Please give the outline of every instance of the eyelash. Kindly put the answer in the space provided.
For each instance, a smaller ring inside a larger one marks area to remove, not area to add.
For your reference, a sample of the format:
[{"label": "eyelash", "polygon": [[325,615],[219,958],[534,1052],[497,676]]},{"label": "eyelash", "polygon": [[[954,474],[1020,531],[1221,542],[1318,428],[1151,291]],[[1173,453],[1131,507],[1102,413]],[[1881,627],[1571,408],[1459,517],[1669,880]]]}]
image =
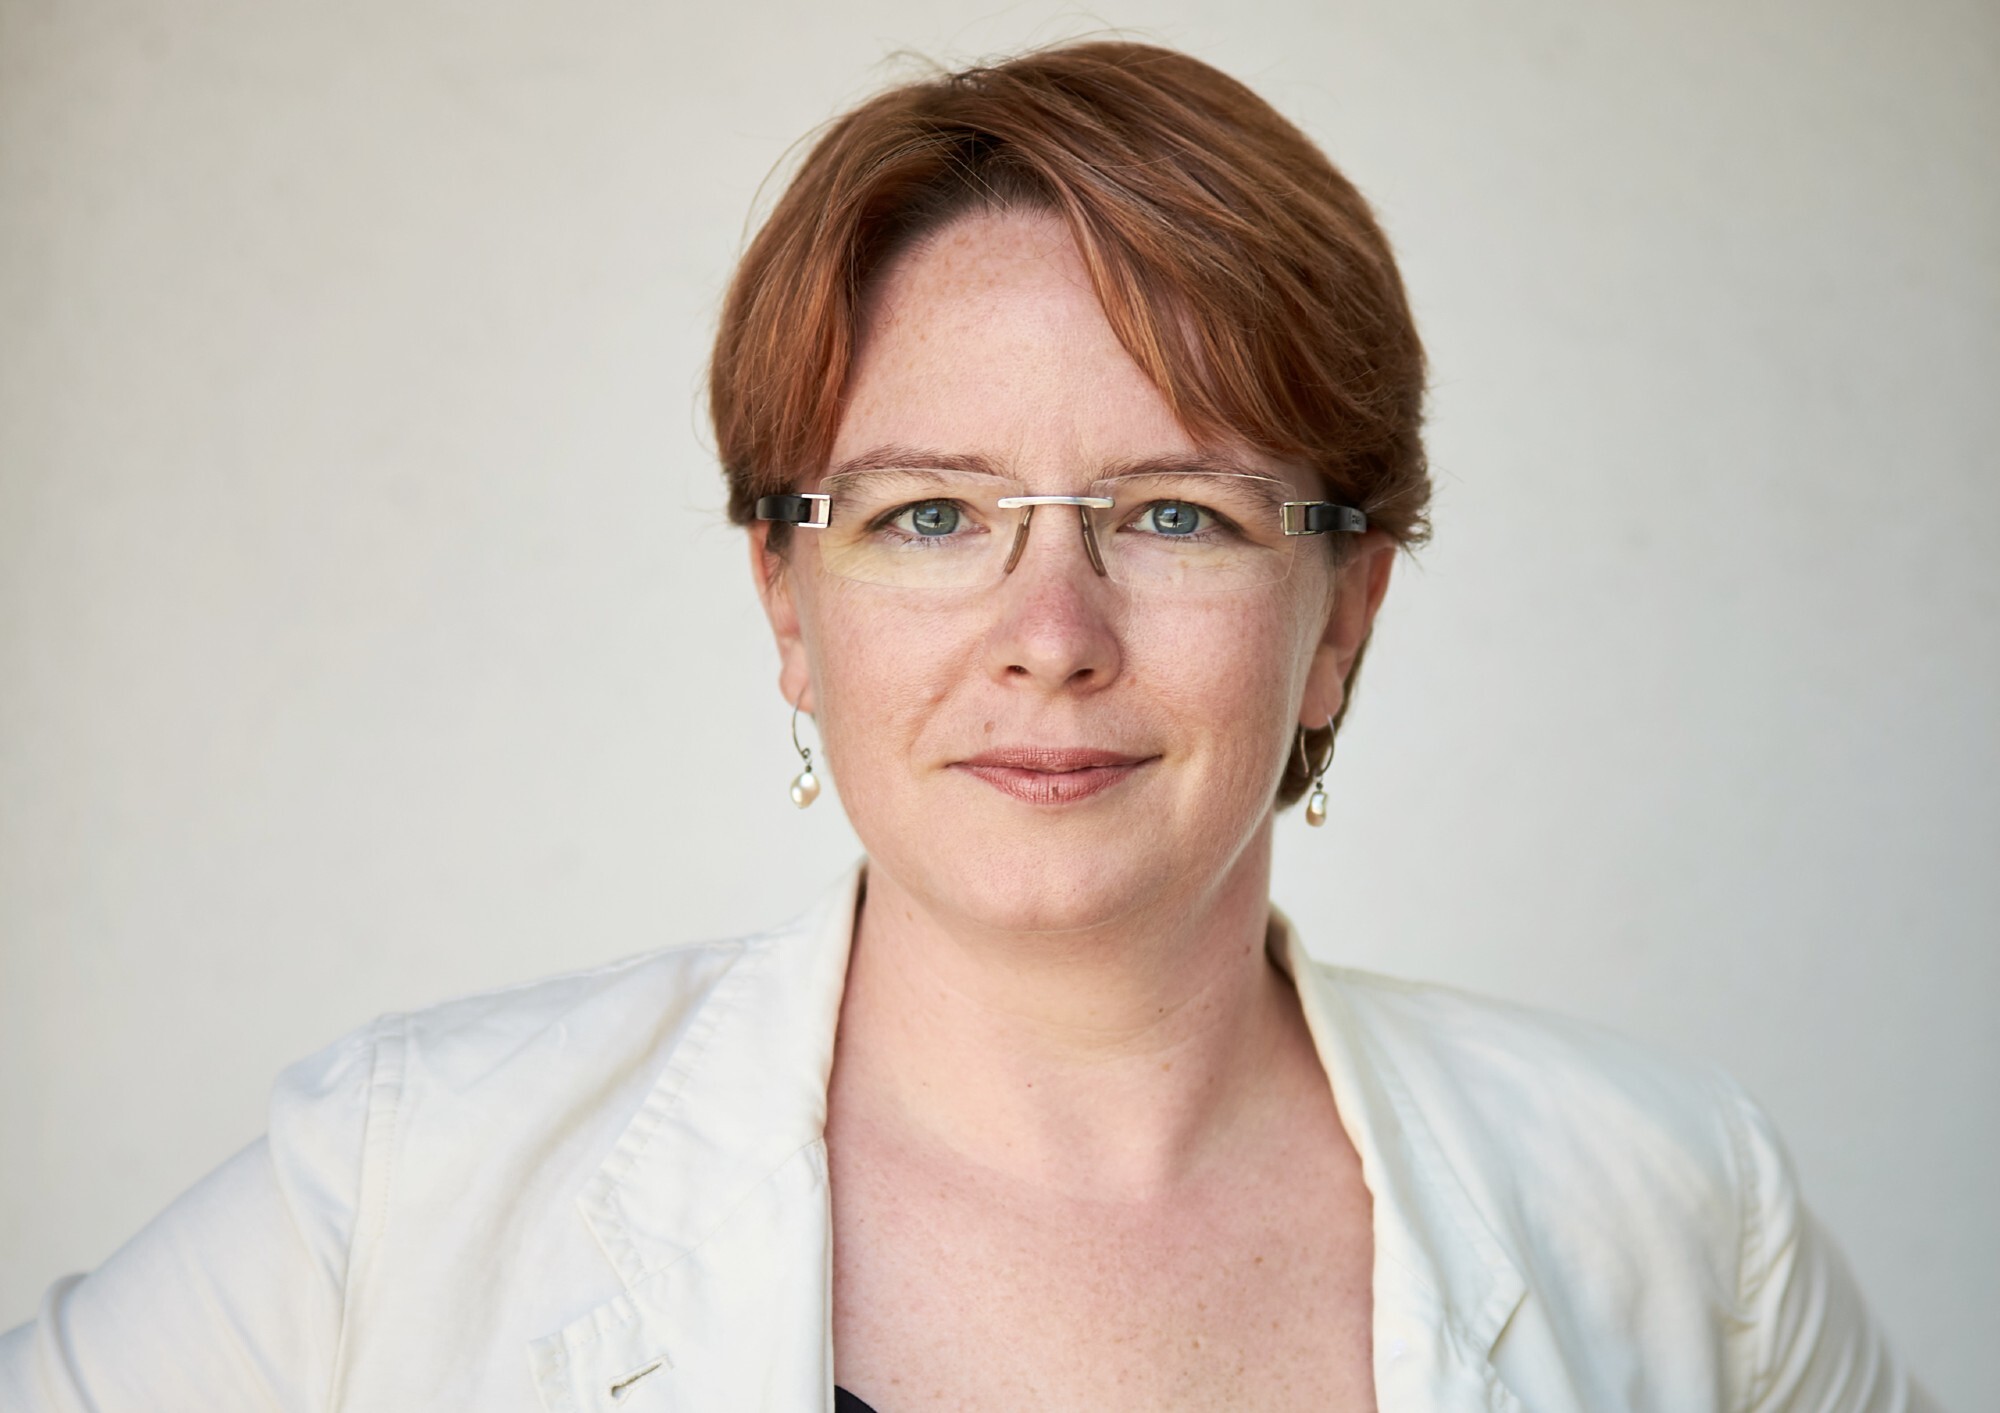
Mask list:
[{"label": "eyelash", "polygon": [[921,506],[950,506],[968,519],[972,519],[972,508],[961,501],[949,498],[927,498],[904,503],[881,514],[868,528],[871,534],[889,531],[901,536],[907,542],[929,541],[933,543],[959,537],[956,533],[945,536],[927,536],[912,534],[897,527],[895,522]]},{"label": "eyelash", "polygon": [[[1211,522],[1190,535],[1176,538],[1201,539],[1215,533],[1240,534],[1240,528],[1228,517],[1210,507],[1197,502],[1181,500],[1154,500],[1142,503],[1125,523],[1129,525],[1139,521],[1149,512],[1160,506],[1171,505],[1185,505],[1194,509]],[[1159,538],[1170,538],[1162,533]]]}]

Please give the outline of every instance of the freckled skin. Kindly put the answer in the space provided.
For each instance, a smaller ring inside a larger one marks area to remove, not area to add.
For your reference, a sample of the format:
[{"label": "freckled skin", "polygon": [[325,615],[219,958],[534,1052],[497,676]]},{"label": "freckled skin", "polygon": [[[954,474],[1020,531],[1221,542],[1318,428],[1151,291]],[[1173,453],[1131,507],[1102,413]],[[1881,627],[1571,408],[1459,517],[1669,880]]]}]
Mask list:
[{"label": "freckled skin", "polygon": [[[1017,569],[993,590],[941,602],[823,575],[809,531],[778,562],[754,531],[752,559],[781,653],[781,690],[815,716],[829,773],[871,861],[836,1041],[827,1132],[834,1210],[834,1344],[838,1377],[885,1413],[1045,1406],[1099,1409],[1369,1409],[1370,1199],[1288,982],[1264,957],[1274,792],[1297,724],[1324,724],[1386,587],[1392,544],[1370,534],[1338,577],[1313,553],[1285,583],[1177,602],[1165,613],[1093,574],[1070,515],[1039,516]],[[1063,226],[1044,215],[969,216],[901,260],[874,290],[832,460],[889,444],[982,455],[1042,494],[1074,493],[1115,460],[1202,452],[1115,339]],[[1104,792],[1061,806],[1027,804],[952,766],[968,756],[1009,745],[1096,747],[1145,758],[1147,764]],[[1237,445],[1221,450],[1317,494],[1304,472]]]},{"label": "freckled skin", "polygon": [[[784,659],[782,689],[815,717],[830,775],[872,859],[931,905],[1010,932],[1074,928],[1179,906],[1190,880],[1218,879],[1264,817],[1300,720],[1320,726],[1339,705],[1344,668],[1338,648],[1324,644],[1331,580],[1322,555],[1301,555],[1301,572],[1284,584],[1184,601],[1173,615],[1144,614],[1090,570],[1069,516],[1039,518],[1018,568],[991,593],[941,604],[817,574],[811,533],[795,533],[785,612],[804,620]],[[888,274],[871,306],[832,460],[885,444],[986,453],[1040,493],[1072,493],[1118,457],[1201,451],[1115,339],[1063,227],[1044,217],[963,220]],[[1163,756],[1099,807],[1050,814],[1024,808],[944,765],[996,744],[1056,742]],[[1350,620],[1369,608],[1365,593],[1344,593],[1338,616]],[[1312,485],[1274,459],[1237,448],[1240,458]]]},{"label": "freckled skin", "polygon": [[1372,1251],[1366,1190],[1329,1100],[1295,1092],[1290,1143],[1247,1142],[1232,1160],[1157,1192],[1094,1197],[1049,1192],[917,1141],[856,1105],[840,1114],[830,1141],[835,1201],[835,1345],[838,1378],[885,1413],[978,1409],[1009,1413],[1024,1406],[1102,1410],[1372,1410],[1369,1319]]}]

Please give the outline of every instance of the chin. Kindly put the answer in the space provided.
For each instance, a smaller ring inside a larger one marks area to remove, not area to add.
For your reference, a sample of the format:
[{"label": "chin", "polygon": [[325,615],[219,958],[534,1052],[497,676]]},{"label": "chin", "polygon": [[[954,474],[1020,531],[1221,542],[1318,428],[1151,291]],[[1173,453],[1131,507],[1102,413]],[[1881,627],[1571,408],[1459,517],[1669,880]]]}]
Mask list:
[{"label": "chin", "polygon": [[960,801],[953,809],[901,809],[883,812],[895,825],[876,829],[868,811],[850,812],[871,857],[935,912],[954,914],[975,927],[1015,933],[1083,932],[1124,922],[1149,912],[1179,913],[1219,886],[1258,828],[1258,818],[1210,810],[1183,818],[1157,800],[1109,801],[1043,811],[1002,801]]}]

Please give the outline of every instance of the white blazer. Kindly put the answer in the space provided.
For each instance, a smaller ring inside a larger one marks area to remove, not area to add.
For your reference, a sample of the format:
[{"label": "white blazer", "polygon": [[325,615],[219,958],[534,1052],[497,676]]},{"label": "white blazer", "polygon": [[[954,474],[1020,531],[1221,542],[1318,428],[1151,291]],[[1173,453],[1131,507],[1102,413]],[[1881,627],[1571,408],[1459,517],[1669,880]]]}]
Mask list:
[{"label": "white blazer", "polygon": [[[238,1410],[794,1413],[831,1407],[830,1224],[823,1119],[860,867],[801,920],[755,937],[676,948],[377,1021],[285,1071],[274,1090],[268,1135],[201,1181],[93,1274],[57,1281],[32,1322],[0,1337],[0,1408],[9,1413],[232,1413]],[[1284,919],[1274,916],[1271,952],[1292,977],[1374,1202],[1373,1368],[1381,1413],[1490,1410],[1572,1413],[1930,1409],[1867,1313],[1840,1258],[1799,1202],[1786,1152],[1767,1117],[1720,1071],[1687,1065],[1595,1028],[1485,998],[1314,963]]]}]

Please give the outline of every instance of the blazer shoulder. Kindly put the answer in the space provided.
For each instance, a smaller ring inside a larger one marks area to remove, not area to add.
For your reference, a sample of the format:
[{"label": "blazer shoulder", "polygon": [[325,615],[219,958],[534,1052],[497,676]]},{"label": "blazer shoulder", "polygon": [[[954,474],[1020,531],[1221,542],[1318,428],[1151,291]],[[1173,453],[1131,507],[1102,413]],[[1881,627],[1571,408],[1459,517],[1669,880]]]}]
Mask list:
[{"label": "blazer shoulder", "polygon": [[452,997],[426,1006],[379,1016],[282,1070],[271,1093],[268,1140],[279,1175],[295,1177],[294,1187],[337,1195],[350,1227],[361,1209],[386,1201],[389,1173],[402,1193],[451,1191],[469,1160],[491,1161],[513,1144],[546,1148],[575,1133],[589,1146],[607,1144],[660,1074],[692,1042],[700,1044],[705,1003],[732,969],[785,930],[667,946],[597,965]]},{"label": "blazer shoulder", "polygon": [[1601,1024],[1553,1010],[1440,983],[1410,980],[1320,963],[1320,970],[1343,997],[1370,1047],[1413,1080],[1433,1081],[1513,1111],[1522,1103],[1566,1106],[1587,1099],[1649,1115],[1662,1122],[1691,1121],[1706,1134],[1718,1108],[1737,1093],[1732,1079],[1718,1066]]},{"label": "blazer shoulder", "polygon": [[677,1044],[722,979],[743,962],[794,930],[789,925],[758,933],[666,945],[593,966],[468,993],[387,1018],[412,1064],[419,1065],[429,1086],[451,1089],[474,1085],[491,1073],[552,1064],[558,1069],[656,1058]]},{"label": "blazer shoulder", "polygon": [[1934,1410],[1868,1309],[1841,1254],[1802,1200],[1791,1155],[1774,1121],[1754,1096],[1722,1067],[1569,1015],[1441,985],[1321,965],[1408,1122],[1427,1131],[1533,1289],[1552,1325],[1583,1350],[1617,1348],[1643,1329],[1649,1346],[1671,1352],[1679,1370],[1706,1347],[1732,1407]]},{"label": "blazer shoulder", "polygon": [[429,1096],[528,1093],[547,1087],[597,1083],[587,1076],[653,1067],[680,1043],[718,983],[744,959],[790,933],[795,923],[757,933],[670,944],[591,966],[452,996],[426,1005],[379,1015],[292,1064],[280,1075],[274,1100],[281,1108],[323,1112],[339,1090],[354,1100],[370,1089],[376,1109],[414,1088]]},{"label": "blazer shoulder", "polygon": [[1540,1259],[1576,1274],[1611,1252],[1623,1252],[1631,1270],[1679,1266],[1687,1280],[1717,1293],[1734,1289],[1750,1174],[1743,1158],[1747,1100],[1721,1067],[1573,1016],[1444,985],[1406,981],[1338,967],[1326,968],[1376,1066],[1409,1121],[1423,1126],[1499,1232],[1519,1251],[1539,1247]]}]

